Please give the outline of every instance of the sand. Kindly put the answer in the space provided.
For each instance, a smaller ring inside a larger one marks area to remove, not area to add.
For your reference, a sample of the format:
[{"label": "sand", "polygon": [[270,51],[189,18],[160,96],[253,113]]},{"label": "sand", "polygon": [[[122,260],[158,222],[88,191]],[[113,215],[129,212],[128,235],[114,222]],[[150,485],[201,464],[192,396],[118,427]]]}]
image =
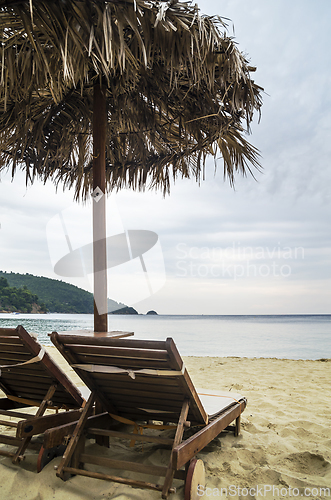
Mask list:
[{"label": "sand", "polygon": [[[222,434],[197,455],[205,463],[207,491],[200,498],[291,498],[299,496],[322,499],[331,496],[331,449],[330,402],[331,360],[312,361],[294,360],[201,357],[185,357],[184,361],[196,386],[217,390],[231,390],[247,397],[248,405],[242,416],[242,434],[236,439],[231,432]],[[133,500],[137,499],[152,500],[161,498],[161,493],[149,490],[134,489],[128,486],[82,477],[72,477],[67,483],[56,477],[54,467],[61,459],[55,459],[38,475],[35,470],[37,455],[30,450],[21,466],[14,466],[8,457],[0,457],[0,499],[17,500],[35,500],[52,499],[56,500],[101,499]],[[166,465],[169,453],[165,448],[159,449],[154,445],[137,445],[132,450],[126,442],[119,441],[111,448],[117,458],[130,459],[130,454],[147,464]],[[50,348],[53,355],[76,383],[80,383],[73,371],[68,369],[54,348]],[[177,493],[168,497],[173,500],[184,500],[184,486],[178,486]],[[103,454],[110,454],[109,450],[90,443],[91,449],[97,449]],[[150,476],[150,481],[157,481],[155,477]]]}]

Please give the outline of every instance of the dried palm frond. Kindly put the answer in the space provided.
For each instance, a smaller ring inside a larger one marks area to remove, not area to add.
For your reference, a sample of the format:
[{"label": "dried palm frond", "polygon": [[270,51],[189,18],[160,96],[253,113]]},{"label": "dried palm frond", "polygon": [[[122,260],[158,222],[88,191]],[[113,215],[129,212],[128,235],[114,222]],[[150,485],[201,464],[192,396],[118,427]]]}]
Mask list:
[{"label": "dried palm frond", "polygon": [[32,182],[36,178],[61,182],[66,186],[75,186],[77,198],[87,196],[92,186],[92,145],[93,85],[100,80],[107,89],[107,133],[106,166],[107,186],[109,190],[126,186],[135,189],[143,189],[147,186],[169,191],[170,179],[179,176],[199,178],[208,155],[221,156],[224,164],[224,173],[233,184],[235,172],[247,173],[253,166],[258,167],[258,151],[244,139],[255,110],[260,111],[262,89],[250,79],[252,69],[225,30],[225,25],[221,19],[201,15],[196,7],[187,2],[147,0],[80,0],[0,0],[0,169],[11,168],[13,176],[17,167],[26,169],[27,180]]}]

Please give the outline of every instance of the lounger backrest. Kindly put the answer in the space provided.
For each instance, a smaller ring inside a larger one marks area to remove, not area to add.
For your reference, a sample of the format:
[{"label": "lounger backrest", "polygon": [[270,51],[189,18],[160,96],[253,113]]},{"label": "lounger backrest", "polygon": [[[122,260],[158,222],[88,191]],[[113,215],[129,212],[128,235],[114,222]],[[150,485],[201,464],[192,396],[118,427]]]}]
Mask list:
[{"label": "lounger backrest", "polygon": [[50,338],[91,391],[98,390],[97,396],[107,410],[120,416],[131,419],[150,420],[158,420],[177,423],[184,399],[190,399],[189,420],[195,423],[206,423],[208,418],[171,337],[165,341],[146,341],[134,339],[116,339],[97,337],[87,337],[53,333]]},{"label": "lounger backrest", "polygon": [[[77,408],[81,407],[84,401],[78,390],[59,367],[42,347],[21,325],[16,328],[0,328],[0,387],[8,397],[20,398],[40,404],[43,400],[50,386],[54,383],[58,383],[58,386],[52,398],[53,405],[59,407]],[[34,362],[26,364],[22,364],[34,359],[36,358]]]}]

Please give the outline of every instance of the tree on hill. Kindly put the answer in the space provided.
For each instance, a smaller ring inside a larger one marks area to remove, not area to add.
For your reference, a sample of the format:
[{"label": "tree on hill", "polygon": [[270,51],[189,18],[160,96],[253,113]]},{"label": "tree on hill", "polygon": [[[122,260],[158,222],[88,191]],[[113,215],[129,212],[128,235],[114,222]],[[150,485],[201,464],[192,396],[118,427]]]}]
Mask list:
[{"label": "tree on hill", "polygon": [[0,271],[0,275],[6,278],[11,286],[22,288],[27,287],[30,291],[38,296],[45,304],[49,312],[66,313],[93,313],[93,298],[92,294],[73,285],[68,284],[64,282],[44,277],[33,276],[32,274],[6,273]]},{"label": "tree on hill", "polygon": [[32,312],[34,306],[39,309],[40,312],[47,312],[47,309],[44,303],[40,302],[37,295],[32,293],[26,286],[21,287],[23,288],[10,287],[8,282],[6,278],[0,276],[0,309],[11,312],[20,311],[18,312],[28,313]]},{"label": "tree on hill", "polygon": [[[0,271],[0,276],[6,279],[11,287],[15,287],[21,289],[25,287],[38,297],[45,305],[49,312],[80,314],[84,314],[93,313],[93,295],[89,292],[78,287],[65,282],[49,278],[37,276],[28,273],[22,274],[10,272],[10,273]],[[109,312],[125,307],[125,305],[112,300],[108,298],[108,308]]]}]

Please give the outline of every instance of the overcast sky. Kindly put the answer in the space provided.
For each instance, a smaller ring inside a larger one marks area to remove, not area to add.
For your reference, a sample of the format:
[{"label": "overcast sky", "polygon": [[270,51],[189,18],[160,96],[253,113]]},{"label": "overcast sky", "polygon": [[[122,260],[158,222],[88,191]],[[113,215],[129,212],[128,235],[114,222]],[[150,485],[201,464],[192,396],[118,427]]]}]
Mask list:
[{"label": "overcast sky", "polygon": [[[327,0],[251,0],[201,0],[198,5],[203,13],[223,16],[231,19],[234,25],[234,34],[240,48],[257,68],[254,78],[265,90],[261,122],[253,124],[250,140],[261,152],[263,173],[256,173],[257,182],[251,178],[237,178],[235,191],[223,179],[221,161],[216,176],[212,159],[208,164],[206,179],[199,186],[192,181],[178,180],[170,195],[164,199],[160,193],[136,193],[125,191],[109,196],[107,214],[110,236],[135,229],[156,232],[159,243],[149,250],[147,243],[143,259],[147,272],[147,280],[139,258],[109,270],[109,297],[132,305],[142,314],[153,308],[160,314],[270,314],[331,313],[331,171],[330,167],[331,149],[331,33],[328,26],[331,13],[331,3]],[[2,174],[0,185],[0,270],[40,275],[76,283],[72,278],[57,276],[54,271],[55,263],[68,252],[64,237],[66,231],[74,250],[90,241],[90,206],[82,207],[72,202],[73,194],[37,183],[26,189],[24,175],[18,175],[12,183],[9,174]],[[83,279],[80,284],[87,288],[88,284]]]}]

